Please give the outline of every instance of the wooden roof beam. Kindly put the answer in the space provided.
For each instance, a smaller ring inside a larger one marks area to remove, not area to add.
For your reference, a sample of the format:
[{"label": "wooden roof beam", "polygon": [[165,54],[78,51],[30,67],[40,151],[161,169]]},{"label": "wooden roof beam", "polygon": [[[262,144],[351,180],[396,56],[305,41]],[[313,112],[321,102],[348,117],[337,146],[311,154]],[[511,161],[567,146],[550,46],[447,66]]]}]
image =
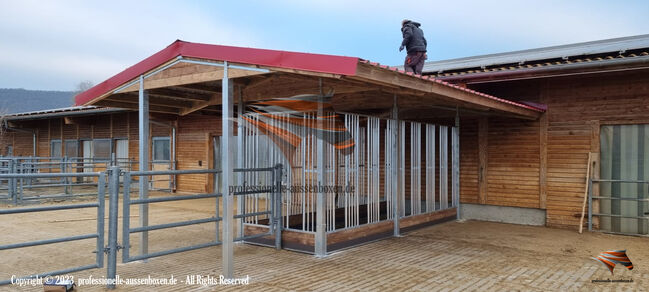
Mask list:
[{"label": "wooden roof beam", "polygon": [[215,94],[210,98],[211,99],[206,101],[194,102],[192,106],[187,108],[182,108],[179,112],[180,115],[183,116],[191,113],[205,108],[212,105],[220,104],[221,100],[221,94]]},{"label": "wooden roof beam", "polygon": [[[137,103],[132,103],[120,101],[116,101],[109,98],[110,99],[105,99],[98,102],[97,105],[109,107],[128,109],[133,109],[137,111],[138,107]],[[149,110],[152,112],[172,114],[178,115],[179,111],[177,108],[164,106],[154,105],[149,105]]]},{"label": "wooden roof beam", "polygon": [[364,63],[359,63],[357,67],[357,71],[355,76],[351,76],[348,78],[370,82],[387,86],[393,86],[407,88],[432,94],[439,97],[445,97],[451,100],[487,107],[491,110],[504,113],[522,118],[535,120],[539,118],[542,113],[537,111],[506,103],[496,100],[488,98],[442,84],[396,72]]}]

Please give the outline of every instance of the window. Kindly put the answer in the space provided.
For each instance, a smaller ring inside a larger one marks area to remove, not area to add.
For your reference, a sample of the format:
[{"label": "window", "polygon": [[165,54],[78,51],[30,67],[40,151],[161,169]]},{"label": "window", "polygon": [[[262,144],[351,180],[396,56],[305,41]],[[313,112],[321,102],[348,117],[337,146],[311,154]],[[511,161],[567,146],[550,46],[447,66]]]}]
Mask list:
[{"label": "window", "polygon": [[53,157],[61,157],[62,155],[61,140],[51,140],[50,152],[50,156]]},{"label": "window", "polygon": [[74,158],[79,156],[79,142],[76,140],[66,140],[65,143],[65,156],[70,158]]},{"label": "window", "polygon": [[153,140],[153,161],[170,161],[171,156],[170,153],[170,138],[168,137],[153,137],[152,142]]},{"label": "window", "polygon": [[109,139],[96,139],[94,140],[93,141],[93,158],[98,159],[110,159],[112,151],[111,150],[111,140]]}]

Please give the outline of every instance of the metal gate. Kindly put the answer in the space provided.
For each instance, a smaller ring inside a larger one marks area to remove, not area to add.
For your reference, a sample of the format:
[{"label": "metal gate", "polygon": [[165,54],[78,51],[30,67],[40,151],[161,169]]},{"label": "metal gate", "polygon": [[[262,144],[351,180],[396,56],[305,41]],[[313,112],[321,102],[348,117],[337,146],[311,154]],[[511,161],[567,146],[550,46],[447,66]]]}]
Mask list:
[{"label": "metal gate", "polygon": [[[649,181],[635,180],[589,179],[588,196],[588,225],[589,231],[593,231],[593,218],[598,218],[599,224],[599,230],[609,233],[649,236],[649,197],[642,194],[649,193]],[[603,207],[598,210],[593,210],[593,201],[606,204],[611,205],[615,204],[619,205],[624,204],[637,204],[637,210],[635,215],[617,213],[613,212],[612,208],[608,208],[608,212]],[[636,232],[628,232],[611,230],[610,225],[613,225],[617,220],[619,225],[623,219],[629,225],[634,224]],[[600,184],[600,193],[597,197],[593,193],[593,184]],[[623,185],[626,192],[617,192],[614,194],[610,190],[614,188],[621,189]],[[601,187],[607,185],[609,187]]]},{"label": "metal gate", "polygon": [[[96,202],[90,203],[70,204],[64,205],[10,209],[0,210],[0,215],[5,216],[16,214],[43,212],[62,210],[73,210],[85,208],[97,208],[97,226],[94,233],[90,233],[72,236],[16,243],[10,244],[0,245],[0,251],[5,250],[10,250],[28,247],[68,242],[96,238],[96,251],[90,251],[96,253],[96,259],[94,264],[72,267],[61,270],[47,272],[20,277],[23,279],[70,273],[89,269],[100,268],[104,267],[104,223],[105,201],[105,186],[106,173],[92,172],[94,173],[52,173],[30,174],[0,174],[0,179],[5,179],[14,180],[25,178],[31,179],[36,178],[67,178],[92,177],[97,178],[98,182],[97,187],[97,197]],[[11,280],[0,280],[0,285],[6,285],[11,283]]]},{"label": "metal gate", "polygon": [[[219,223],[224,219],[220,216],[219,200],[224,196],[215,189],[209,193],[182,195],[146,196],[132,199],[130,187],[134,177],[149,177],[157,175],[167,175],[171,176],[203,174],[212,176],[214,181],[222,171],[213,169],[152,171],[123,171],[116,165],[103,172],[53,173],[6,174],[0,172],[0,179],[8,182],[24,179],[49,178],[80,178],[89,177],[97,180],[97,195],[96,202],[37,207],[8,209],[0,210],[0,218],[13,214],[34,213],[63,210],[73,210],[85,208],[97,208],[97,227],[94,233],[40,240],[0,245],[0,251],[89,239],[96,239],[96,250],[88,252],[96,253],[95,264],[71,267],[60,270],[22,276],[18,279],[25,279],[64,274],[104,267],[104,253],[107,253],[107,280],[116,279],[117,261],[117,253],[122,250],[122,263],[162,256],[221,244],[220,230]],[[282,165],[272,167],[262,168],[234,169],[234,173],[267,173],[273,183],[267,187],[244,189],[234,189],[230,192],[235,196],[257,195],[264,194],[270,200],[269,209],[252,212],[243,209],[233,218],[244,220],[257,220],[260,215],[267,219],[268,232],[246,236],[235,237],[234,242],[265,236],[275,236],[275,248],[281,248],[281,181]],[[148,236],[142,237],[140,254],[132,256],[130,248],[130,235],[136,233],[145,234],[150,231],[207,223],[217,224],[214,240],[209,242],[155,252],[148,252]],[[148,205],[157,203],[199,199],[214,198],[217,206],[213,217],[153,225],[148,224]],[[139,227],[130,227],[130,208],[133,204],[144,207]],[[118,219],[120,190],[123,190],[123,215],[122,222],[123,244],[119,244],[117,238],[119,223]],[[105,216],[106,187],[108,192],[108,237],[105,243]],[[12,280],[0,280],[0,285],[10,284]],[[115,282],[109,281],[108,288],[115,288]]]}]

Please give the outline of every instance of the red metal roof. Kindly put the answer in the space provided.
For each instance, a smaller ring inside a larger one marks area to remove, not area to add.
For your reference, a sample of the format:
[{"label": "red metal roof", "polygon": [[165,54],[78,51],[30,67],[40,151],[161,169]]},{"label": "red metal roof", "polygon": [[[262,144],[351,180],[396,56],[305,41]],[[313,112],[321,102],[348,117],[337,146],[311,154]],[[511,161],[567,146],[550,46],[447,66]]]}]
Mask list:
[{"label": "red metal roof", "polygon": [[74,98],[77,105],[82,105],[92,100],[153,69],[178,56],[198,58],[283,68],[354,76],[359,58],[350,57],[282,51],[250,48],[194,43],[177,40],[166,48],[160,51],[86,91],[81,93]]},{"label": "red metal roof", "polygon": [[384,69],[390,70],[438,83],[490,99],[528,109],[540,112],[545,111],[540,108],[496,97],[469,89],[428,76],[421,76],[406,72],[397,68],[384,65],[353,57],[293,52],[261,49],[194,43],[177,40],[166,48],[119,73],[103,82],[76,96],[75,101],[77,105],[83,105],[98,97],[155,68],[179,56],[232,62],[282,68],[293,69],[350,76],[355,75],[358,62],[366,63]]}]

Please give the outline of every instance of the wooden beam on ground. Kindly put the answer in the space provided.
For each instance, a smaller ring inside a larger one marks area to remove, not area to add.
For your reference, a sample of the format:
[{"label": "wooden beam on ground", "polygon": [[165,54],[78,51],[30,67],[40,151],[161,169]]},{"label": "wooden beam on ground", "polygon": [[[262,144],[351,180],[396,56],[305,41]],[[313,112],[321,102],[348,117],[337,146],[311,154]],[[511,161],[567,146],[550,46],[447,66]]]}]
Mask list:
[{"label": "wooden beam on ground", "polygon": [[521,118],[535,120],[541,116],[541,112],[492,99],[469,92],[458,88],[454,88],[440,83],[433,82],[415,76],[411,76],[390,70],[363,63],[359,63],[357,67],[357,71],[355,76],[349,78],[387,85],[413,89],[425,92],[435,96],[487,107],[495,111],[497,111]]}]

